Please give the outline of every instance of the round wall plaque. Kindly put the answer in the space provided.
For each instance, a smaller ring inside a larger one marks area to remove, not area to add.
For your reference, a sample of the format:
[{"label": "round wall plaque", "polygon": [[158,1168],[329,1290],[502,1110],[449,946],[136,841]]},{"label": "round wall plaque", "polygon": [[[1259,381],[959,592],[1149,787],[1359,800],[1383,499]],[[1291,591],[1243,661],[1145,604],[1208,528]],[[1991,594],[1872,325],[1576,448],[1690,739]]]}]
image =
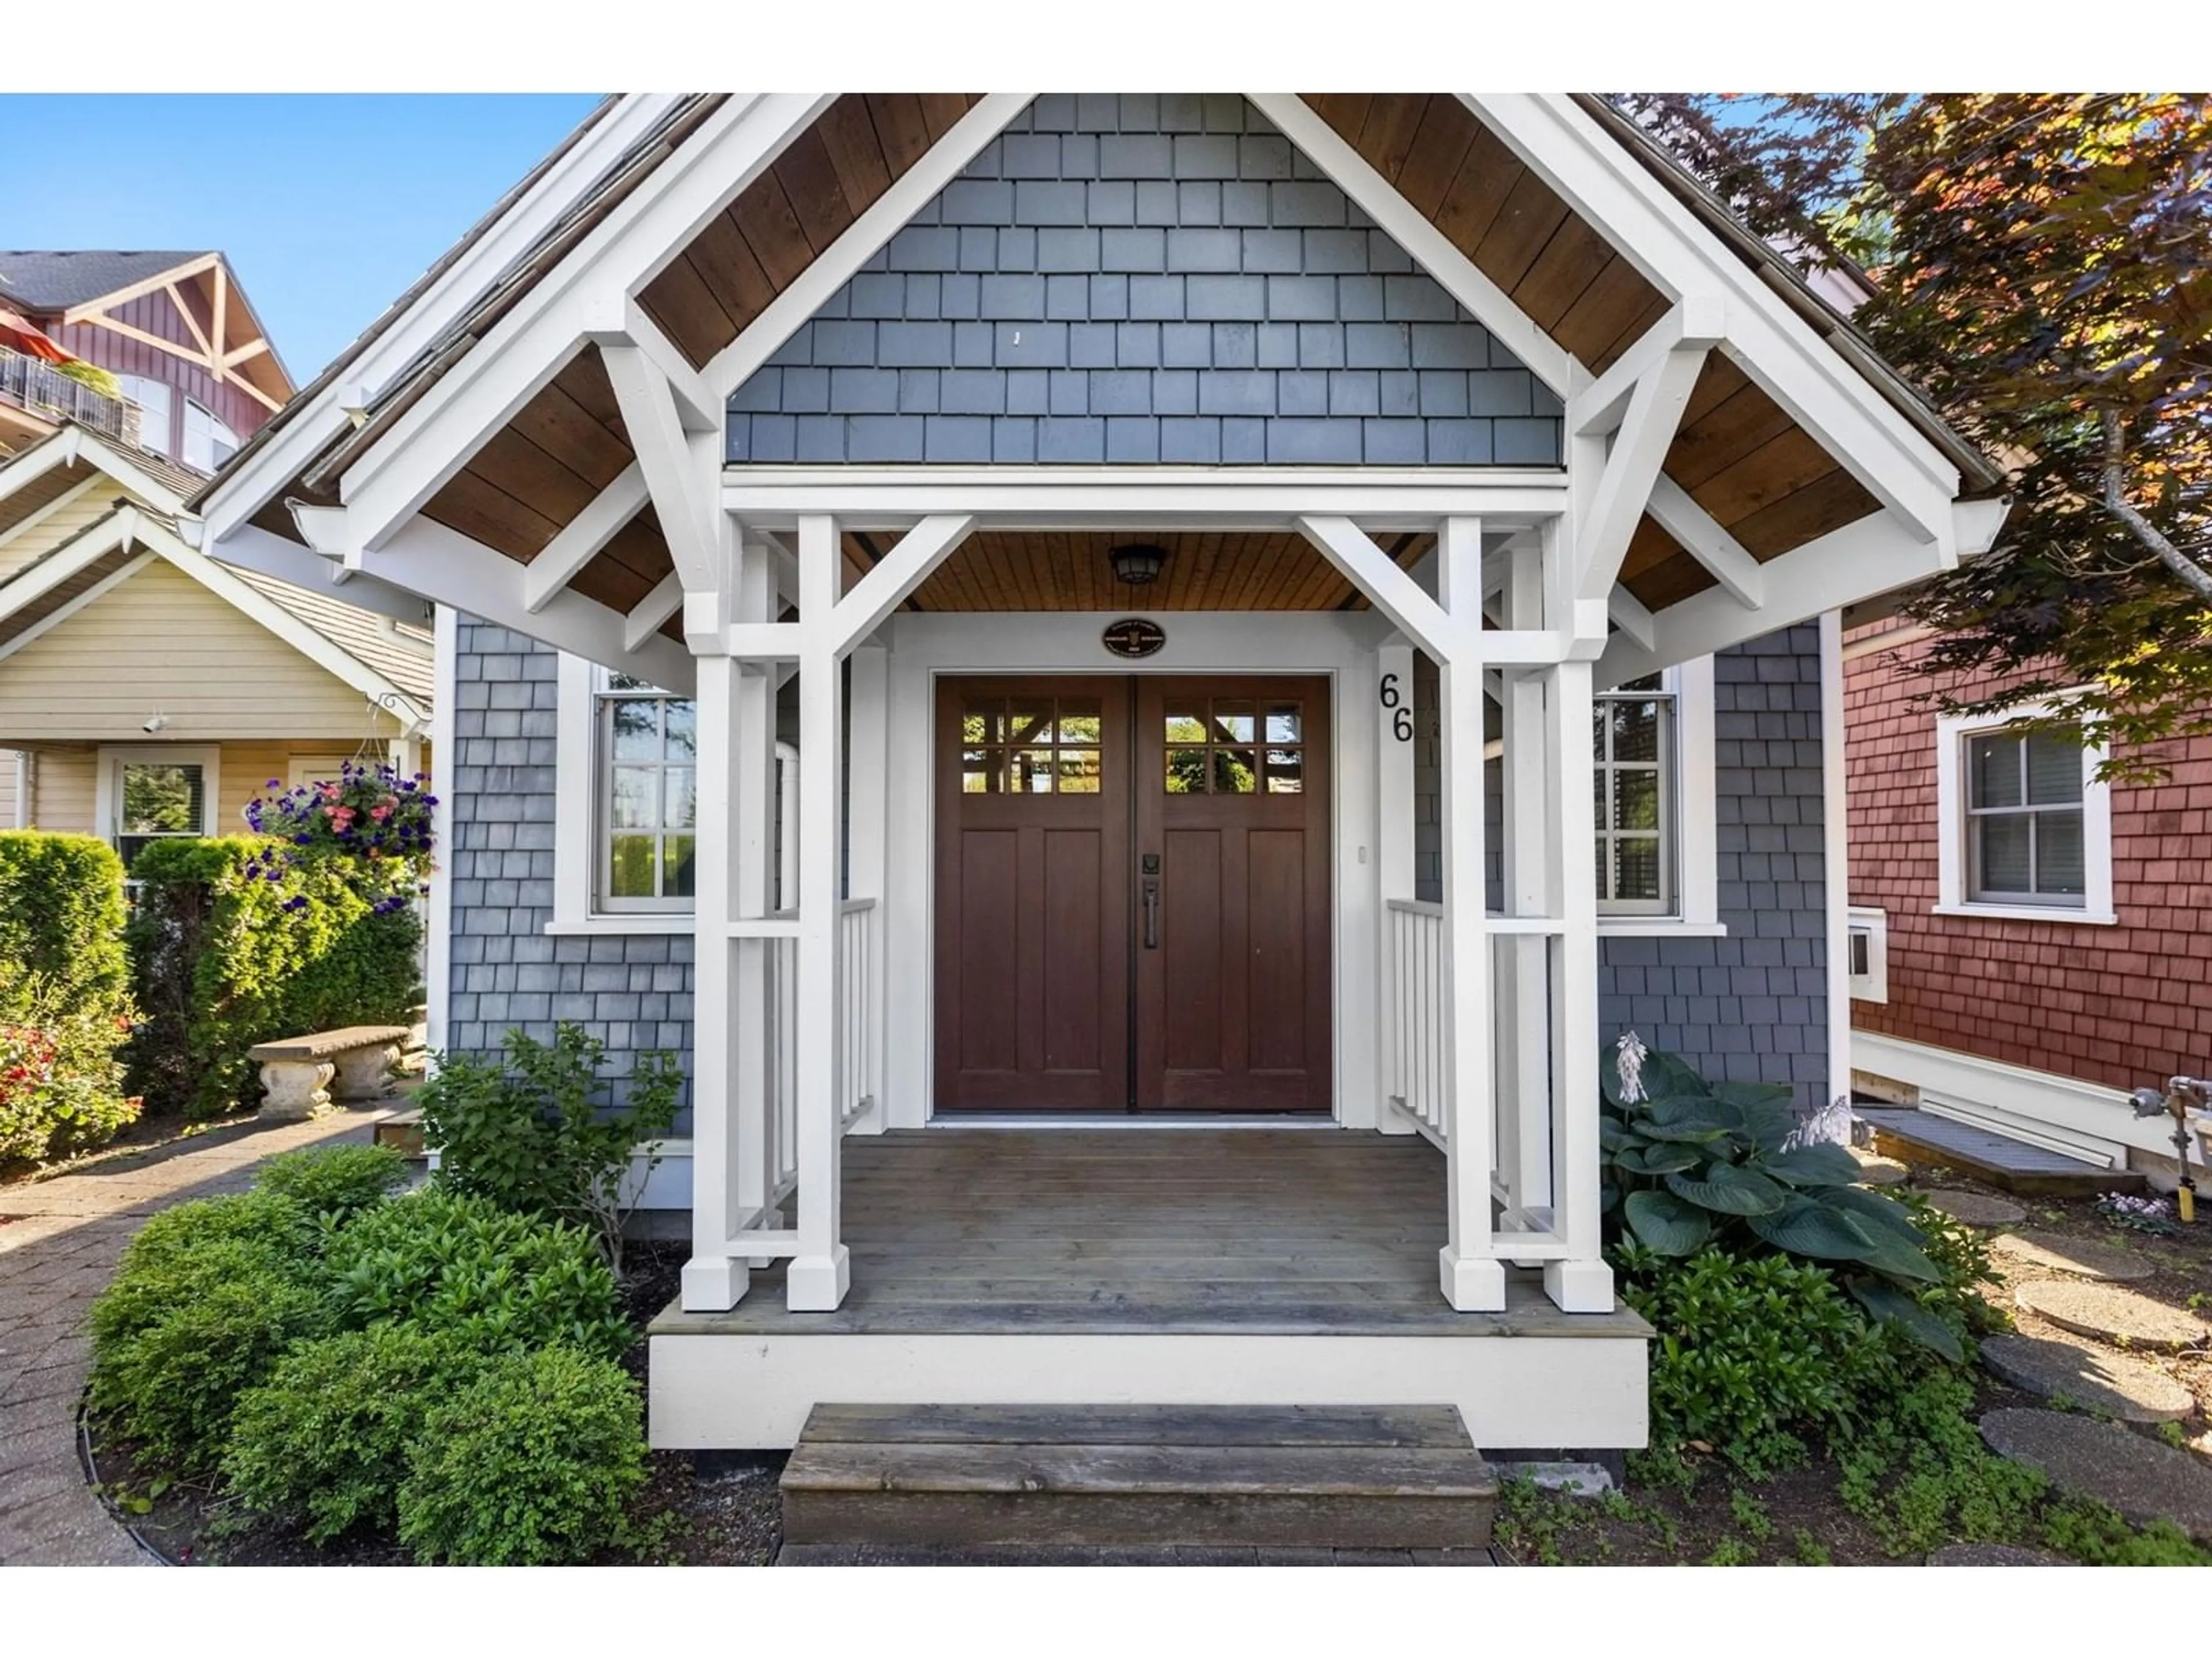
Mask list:
[{"label": "round wall plaque", "polygon": [[1126,659],[1148,658],[1163,648],[1166,638],[1164,629],[1156,623],[1146,618],[1128,617],[1111,623],[1102,633],[1102,643],[1109,653]]}]

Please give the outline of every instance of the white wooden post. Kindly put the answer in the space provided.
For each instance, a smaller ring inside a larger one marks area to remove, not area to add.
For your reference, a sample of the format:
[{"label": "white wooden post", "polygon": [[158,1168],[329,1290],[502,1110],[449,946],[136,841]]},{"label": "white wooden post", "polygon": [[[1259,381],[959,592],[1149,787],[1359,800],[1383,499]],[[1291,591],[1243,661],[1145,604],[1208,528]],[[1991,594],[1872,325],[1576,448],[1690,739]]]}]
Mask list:
[{"label": "white wooden post", "polygon": [[693,1249],[681,1276],[681,1301],[687,1311],[722,1311],[735,1306],[750,1288],[748,1265],[731,1254],[732,1235],[744,1218],[738,1174],[742,1144],[732,1107],[739,1067],[751,1056],[741,1053],[732,1024],[731,920],[736,845],[732,831],[735,754],[738,734],[735,716],[738,667],[732,657],[716,651],[696,658],[697,822],[696,830],[692,1203]]},{"label": "white wooden post", "polygon": [[[1505,1091],[1500,1122],[1510,1124],[1509,1158],[1515,1205],[1527,1210],[1552,1204],[1549,941],[1540,934],[1523,934],[1510,940],[1510,975],[1498,988],[1511,1041],[1499,1066],[1501,1089]],[[1503,678],[1504,908],[1516,917],[1551,915],[1549,869],[1554,855],[1543,675],[1508,670]],[[1530,631],[1543,626],[1543,578],[1541,543],[1528,538],[1511,552],[1501,606],[1506,628]]]},{"label": "white wooden post", "polygon": [[1449,618],[1448,651],[1439,664],[1443,778],[1443,894],[1449,1000],[1445,1021],[1449,1242],[1440,1253],[1442,1289],[1451,1306],[1460,1311],[1494,1311],[1504,1309],[1504,1267],[1495,1254],[1492,1212],[1494,1149],[1489,957],[1484,879],[1484,684],[1480,637],[1482,580],[1480,520],[1454,516],[1443,521],[1438,570],[1439,599]]},{"label": "white wooden post", "polygon": [[888,651],[879,640],[871,639],[856,647],[850,658],[850,712],[848,817],[849,896],[877,902],[866,921],[871,934],[864,966],[866,978],[862,1003],[866,1040],[862,1046],[867,1076],[851,1080],[847,1092],[872,1103],[853,1127],[853,1133],[880,1133],[888,1123],[882,1060],[885,981],[883,937],[886,893],[889,691]]},{"label": "white wooden post", "polygon": [[826,514],[810,514],[799,520],[800,840],[797,987],[797,1253],[787,1271],[787,1306],[793,1311],[830,1311],[840,1305],[849,1286],[849,1254],[840,1236],[842,1124],[838,1018],[839,884],[842,682],[835,616],[840,572],[836,520]]},{"label": "white wooden post", "polygon": [[[782,1217],[771,1206],[781,1161],[775,1142],[775,1066],[771,993],[775,940],[751,937],[735,941],[733,1023],[737,1071],[734,1093],[739,1213],[763,1231],[780,1229]],[[736,689],[735,769],[729,805],[735,842],[734,916],[747,921],[765,917],[775,908],[776,718],[779,664],[762,659],[745,665]],[[757,537],[747,537],[738,549],[732,616],[740,623],[766,623],[774,617],[775,549]],[[753,1267],[767,1267],[770,1257],[750,1257]]]},{"label": "white wooden post", "polygon": [[[1378,648],[1376,698],[1379,811],[1376,854],[1381,908],[1379,1025],[1383,1033],[1397,1032],[1403,996],[1391,900],[1412,900],[1417,893],[1416,784],[1416,740],[1411,734],[1418,732],[1413,647],[1402,635],[1394,635]],[[1378,1048],[1382,1074],[1376,1094],[1387,1105],[1377,1115],[1376,1127],[1386,1134],[1418,1133],[1419,1123],[1409,1111],[1386,1109],[1397,1086],[1392,1073],[1398,1044],[1388,1040]]]}]

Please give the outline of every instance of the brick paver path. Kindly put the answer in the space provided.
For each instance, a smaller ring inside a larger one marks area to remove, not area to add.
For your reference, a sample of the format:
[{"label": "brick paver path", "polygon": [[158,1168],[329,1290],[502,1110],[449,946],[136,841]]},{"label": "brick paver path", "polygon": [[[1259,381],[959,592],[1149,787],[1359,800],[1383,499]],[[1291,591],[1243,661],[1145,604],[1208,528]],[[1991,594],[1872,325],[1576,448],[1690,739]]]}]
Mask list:
[{"label": "brick paver path", "polygon": [[75,1173],[0,1188],[0,1565],[132,1565],[146,1559],[86,1487],[76,1446],[75,1415],[89,1358],[82,1322],[90,1301],[106,1284],[123,1246],[152,1212],[181,1200],[246,1189],[259,1162],[277,1152],[336,1139],[367,1141],[373,1124],[392,1109],[381,1104],[343,1111],[309,1123],[244,1124],[142,1152],[113,1156]]}]

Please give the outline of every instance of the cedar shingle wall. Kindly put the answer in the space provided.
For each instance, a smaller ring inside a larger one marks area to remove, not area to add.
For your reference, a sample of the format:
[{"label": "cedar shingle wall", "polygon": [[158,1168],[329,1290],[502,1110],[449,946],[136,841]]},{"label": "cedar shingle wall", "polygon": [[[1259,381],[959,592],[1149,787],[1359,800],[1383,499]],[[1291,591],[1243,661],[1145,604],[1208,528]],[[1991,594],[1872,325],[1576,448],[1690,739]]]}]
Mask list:
[{"label": "cedar shingle wall", "polygon": [[1887,1003],[1853,1002],[1854,1027],[2118,1088],[2135,1088],[2181,1072],[2201,1074],[2212,1057],[2212,971],[2204,945],[2212,914],[2212,738],[2169,745],[2172,780],[2158,787],[2118,787],[2112,795],[2114,900],[2119,927],[1937,915],[1939,833],[1934,708],[1912,701],[1929,684],[1911,670],[1926,645],[1864,655],[1846,665],[1851,902],[1887,912]]}]

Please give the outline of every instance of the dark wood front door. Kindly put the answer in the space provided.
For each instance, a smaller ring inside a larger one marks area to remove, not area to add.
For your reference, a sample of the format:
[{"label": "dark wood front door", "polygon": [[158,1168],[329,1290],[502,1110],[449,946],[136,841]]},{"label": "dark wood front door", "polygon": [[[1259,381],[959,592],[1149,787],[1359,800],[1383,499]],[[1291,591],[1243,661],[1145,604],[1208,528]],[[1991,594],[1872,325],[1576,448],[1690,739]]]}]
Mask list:
[{"label": "dark wood front door", "polygon": [[1325,679],[1146,678],[1139,681],[1135,776],[1139,927],[1137,976],[1137,1104],[1141,1108],[1263,1111],[1328,1109],[1331,1097],[1328,702]]},{"label": "dark wood front door", "polygon": [[1322,678],[944,678],[938,690],[935,1098],[938,1109],[1324,1110],[1330,1105],[1328,690]]}]

